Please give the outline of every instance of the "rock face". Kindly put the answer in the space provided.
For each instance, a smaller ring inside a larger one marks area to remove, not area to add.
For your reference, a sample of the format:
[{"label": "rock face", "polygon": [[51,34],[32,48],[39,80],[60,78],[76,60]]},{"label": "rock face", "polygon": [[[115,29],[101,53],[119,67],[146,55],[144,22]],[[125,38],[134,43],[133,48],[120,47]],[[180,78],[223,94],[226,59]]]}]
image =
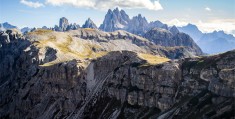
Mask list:
[{"label": "rock face", "polygon": [[168,25],[166,24],[161,23],[163,22],[156,20],[158,21],[150,22],[148,28],[149,26],[149,30],[153,29],[154,28],[162,28],[166,30],[168,30]]},{"label": "rock face", "polygon": [[172,27],[170,30],[170,31],[164,29],[158,28],[154,28],[146,33],[144,36],[147,39],[155,43],[156,44],[163,46],[169,46],[167,47],[177,46],[181,46],[189,48],[189,51],[194,54],[197,55],[201,55],[203,54],[201,50],[189,35],[182,33],[178,32],[177,28],[176,27]]},{"label": "rock face", "polygon": [[52,30],[59,31],[64,31],[75,30],[81,27],[75,23],[73,24],[69,24],[68,19],[64,17],[60,18],[59,22],[59,26],[55,25],[54,29],[53,27]]},{"label": "rock face", "polygon": [[141,17],[143,16],[140,14],[136,16],[134,16],[131,20],[129,17],[125,12],[124,10],[119,11],[119,9],[117,8],[113,10],[113,11],[109,9],[107,13],[103,22],[99,28],[100,29],[104,31],[111,32],[117,30],[124,30],[134,34],[142,36],[143,35],[149,30],[153,28],[163,28],[167,30],[168,30],[168,26],[159,21],[151,22],[149,24],[145,17]]},{"label": "rock face", "polygon": [[174,25],[175,26],[171,27],[169,31],[174,35],[178,34],[179,33],[180,33],[176,26]]},{"label": "rock face", "polygon": [[69,26],[69,23],[67,18],[63,17],[61,19],[60,17],[59,23],[59,27],[60,27],[62,31],[66,31],[68,26]]},{"label": "rock face", "polygon": [[100,29],[104,31],[111,32],[117,30],[124,29],[126,27],[130,20],[128,15],[122,10],[120,12],[118,8],[116,8],[116,9],[112,11],[112,10],[109,9],[106,15],[105,14],[105,18],[103,22],[99,28]]},{"label": "rock face", "polygon": [[0,34],[1,38],[0,36],[0,46],[3,47],[9,43],[10,43],[9,35],[3,31],[1,31]]},{"label": "rock face", "polygon": [[24,33],[30,32],[32,29],[33,28],[25,27],[21,29],[21,32]]},{"label": "rock face", "polygon": [[133,17],[130,21],[128,25],[128,27],[127,31],[128,31],[134,34],[141,35],[142,35],[147,32],[148,28],[148,23],[145,17],[142,17],[140,13],[138,16]]},{"label": "rock face", "polygon": [[113,11],[109,10],[105,17],[103,24],[101,25],[99,29],[110,32],[113,31],[120,30],[124,30],[137,35],[142,36],[157,45],[172,47],[178,46],[179,47],[184,47],[188,50],[187,51],[183,50],[176,50],[174,51],[179,51],[181,52],[176,54],[184,53],[182,54],[197,55],[201,55],[203,54],[201,50],[198,46],[189,35],[182,33],[180,33],[176,26],[174,26],[170,28],[165,24],[159,21],[151,22],[149,24],[145,17],[143,17],[139,14],[138,16],[134,16],[131,20],[129,17],[123,10],[119,11],[118,8],[114,10]]},{"label": "rock face", "polygon": [[[155,44],[151,42],[147,39],[141,37],[130,33],[128,32],[119,30],[114,32],[105,32],[98,30],[94,29],[92,30],[78,29],[80,30],[72,31],[72,36],[75,36],[84,39],[89,40],[98,41],[98,43],[102,42],[102,47],[106,47],[109,46],[111,47],[107,49],[114,49],[114,51],[126,50],[131,51],[139,51],[162,56],[167,57],[171,59],[176,59],[183,58],[194,57],[195,55],[193,50],[190,49],[185,47],[175,46],[164,47],[157,44]],[[109,43],[114,44],[116,44],[114,46],[110,46]]]},{"label": "rock face", "polygon": [[4,70],[0,70],[0,118],[73,118],[146,118],[162,118],[166,119],[181,118],[189,119],[194,118],[198,119],[203,118],[234,118],[235,104],[234,100],[235,96],[234,86],[235,84],[235,51],[231,51],[223,54],[212,56],[197,58],[190,58],[162,63],[155,65],[151,65],[141,58],[134,51],[116,51],[110,52],[102,57],[89,61],[88,67],[81,65],[79,60],[72,59],[51,65],[42,65],[59,57],[54,57],[59,51],[51,48],[47,48],[43,62],[39,59],[40,53],[40,47],[34,44],[30,39],[26,39],[14,31],[9,31],[0,35],[1,44],[4,40],[4,46],[0,48],[0,67]]},{"label": "rock face", "polygon": [[192,37],[195,42],[198,42],[198,39],[199,41],[203,34],[200,30],[199,30],[197,26],[192,24],[188,24],[188,25],[182,27],[178,27],[179,30],[184,33],[188,34]]},{"label": "rock face", "polygon": [[88,17],[88,21],[87,19],[85,23],[82,27],[83,28],[90,28],[97,29],[97,27],[93,21],[89,18]]}]

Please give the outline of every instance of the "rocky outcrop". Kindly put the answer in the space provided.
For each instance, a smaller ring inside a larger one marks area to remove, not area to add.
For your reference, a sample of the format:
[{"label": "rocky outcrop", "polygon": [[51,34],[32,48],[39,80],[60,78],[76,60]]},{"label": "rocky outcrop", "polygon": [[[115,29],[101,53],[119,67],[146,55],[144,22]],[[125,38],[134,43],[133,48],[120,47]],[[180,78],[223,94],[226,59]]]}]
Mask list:
[{"label": "rocky outcrop", "polygon": [[94,23],[89,17],[88,20],[86,20],[85,24],[81,27],[83,28],[90,28],[97,29],[97,27]]},{"label": "rocky outcrop", "polygon": [[10,40],[4,46],[0,48],[0,67],[5,70],[0,70],[0,118],[96,118],[165,118],[169,119],[178,118],[234,118],[234,100],[235,94],[234,89],[235,81],[234,77],[235,57],[235,51],[231,51],[223,54],[212,56],[197,58],[189,58],[178,60],[174,60],[159,64],[151,65],[145,60],[140,58],[137,53],[130,51],[116,51],[110,52],[104,56],[93,60],[89,62],[88,66],[81,65],[81,61],[73,59],[55,64],[49,65],[42,65],[54,59],[58,51],[49,47],[46,49],[44,62],[39,61],[39,48],[23,37],[12,31],[9,31],[5,34],[0,36],[1,42],[7,34]]},{"label": "rocky outcrop", "polygon": [[[233,87],[234,83],[234,70],[225,69],[221,71],[212,67],[217,67],[216,63],[229,58],[233,59],[235,51],[233,51],[227,54],[215,57],[206,57],[202,59],[188,59],[177,62],[170,62],[154,66],[144,66],[145,62],[135,58],[135,54],[114,52],[107,57],[99,59],[94,62],[94,74],[93,76],[96,81],[105,80],[104,87],[98,94],[102,96],[102,98],[97,98],[96,103],[91,103],[91,107],[84,110],[84,118],[92,118],[96,116],[103,118],[107,118],[118,112],[118,118],[164,118],[200,118],[204,117],[211,118],[218,118],[233,117],[234,105],[233,98],[234,100],[234,91]],[[101,71],[103,66],[107,66],[114,67],[104,71],[104,72],[108,72],[106,76],[101,76]],[[96,115],[99,111],[97,108],[102,106],[107,108],[102,109],[102,115]],[[222,79],[222,74],[230,77]],[[222,80],[226,80],[231,83],[224,83]],[[146,112],[155,112],[155,114],[151,114]],[[224,74],[224,70],[226,70],[228,74]],[[212,108],[215,106],[219,106],[219,108]],[[213,58],[214,63],[211,62]],[[115,59],[114,61],[111,57]]]},{"label": "rocky outcrop", "polygon": [[61,18],[60,18],[59,22],[59,26],[61,30],[62,31],[66,31],[68,26],[69,26],[69,23],[67,18],[63,17]]},{"label": "rocky outcrop", "polygon": [[143,35],[149,30],[153,28],[162,28],[168,30],[168,26],[159,21],[156,21],[148,23],[148,22],[144,16],[143,18],[141,14],[137,15],[139,16],[134,16],[131,20],[129,17],[125,12],[124,10],[120,10],[120,12],[118,8],[117,8],[113,10],[113,11],[109,9],[107,13],[103,22],[99,28],[100,29],[104,31],[110,32],[118,30],[125,30],[131,33],[142,36]]},{"label": "rocky outcrop", "polygon": [[31,31],[32,29],[33,28],[25,27],[21,29],[22,34],[23,33],[27,33]]},{"label": "rocky outcrop", "polygon": [[180,33],[176,26],[175,25],[171,27],[169,31],[174,35],[178,34],[179,33]]},{"label": "rocky outcrop", "polygon": [[[100,43],[108,43],[103,47],[107,47],[109,43],[113,43],[115,41],[116,45],[110,48],[113,49],[117,49],[118,46],[118,50],[122,50],[135,51],[139,49],[136,46],[140,47],[141,51],[146,50],[146,52],[151,53],[149,54],[154,54],[170,58],[171,59],[175,59],[192,57],[196,56],[194,55],[196,54],[191,53],[195,51],[191,49],[179,46],[164,47],[157,44],[155,44],[144,38],[137,35],[132,34],[128,32],[120,30],[113,32],[105,32],[95,29],[90,30],[86,29],[79,29],[75,31],[70,31],[71,35],[76,37],[88,40],[98,41]],[[121,40],[121,43],[119,43],[119,40]],[[122,43],[125,42],[125,45]],[[131,40],[131,44],[129,44],[130,42]]]},{"label": "rocky outcrop", "polygon": [[9,43],[10,43],[9,35],[3,31],[0,33],[1,38],[0,36],[0,46],[3,47]]},{"label": "rocky outcrop", "polygon": [[59,22],[59,26],[55,25],[53,29],[52,27],[51,30],[60,31],[64,31],[75,30],[81,27],[75,23],[73,24],[69,24],[68,19],[64,17],[63,17],[61,18],[60,18]]},{"label": "rocky outcrop", "polygon": [[149,23],[148,28],[150,30],[154,28],[162,28],[166,30],[168,30],[168,25],[163,23],[162,22],[157,20],[158,21],[153,21]]},{"label": "rocky outcrop", "polygon": [[203,35],[203,33],[199,30],[197,26],[192,24],[187,24],[186,26],[178,27],[179,31],[190,35],[196,43],[197,42],[198,42]]},{"label": "rocky outcrop", "polygon": [[175,33],[171,33],[170,31],[163,29],[159,28],[155,28],[147,32],[144,36],[144,37],[152,42],[153,42],[158,45],[170,47],[178,46],[187,47],[189,51],[195,55],[201,55],[203,54],[201,50],[198,46],[192,39],[189,35],[183,33],[179,33],[173,26],[171,31]]},{"label": "rocky outcrop", "polygon": [[142,17],[140,13],[138,16],[133,17],[130,21],[128,25],[128,27],[127,31],[132,33],[135,34],[140,35],[140,36],[147,32],[148,28],[148,23],[145,17]]},{"label": "rocky outcrop", "polygon": [[113,31],[122,29],[126,27],[129,22],[129,20],[130,20],[128,15],[122,10],[120,12],[118,8],[114,9],[113,11],[109,9],[106,15],[105,16],[105,20],[104,18],[103,24],[100,25],[99,29],[103,30],[104,31],[111,32]]},{"label": "rocky outcrop", "polygon": [[77,24],[75,22],[74,24],[70,24],[67,29],[68,30],[76,30],[81,27]]}]

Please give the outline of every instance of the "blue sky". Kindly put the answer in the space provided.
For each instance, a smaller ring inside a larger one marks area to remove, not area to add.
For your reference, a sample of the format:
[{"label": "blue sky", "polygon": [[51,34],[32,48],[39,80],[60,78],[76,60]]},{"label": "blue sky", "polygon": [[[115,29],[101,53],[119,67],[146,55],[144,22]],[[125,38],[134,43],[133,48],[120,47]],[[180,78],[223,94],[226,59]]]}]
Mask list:
[{"label": "blue sky", "polygon": [[8,22],[19,27],[29,26],[30,27],[38,27],[47,26],[51,27],[58,23],[60,17],[64,17],[68,18],[70,23],[77,23],[81,25],[85,22],[86,19],[90,17],[98,26],[101,24],[108,9],[113,9],[117,7],[124,9],[129,16],[132,17],[140,13],[141,14],[146,17],[148,21],[152,21],[159,20],[170,25],[174,24],[178,26],[186,25],[188,23],[192,23],[197,25],[202,31],[207,32],[215,30],[223,30],[229,33],[235,34],[235,0],[159,0],[135,0],[133,3],[133,0],[119,0],[117,3],[117,0],[52,0],[0,0],[0,22]]}]

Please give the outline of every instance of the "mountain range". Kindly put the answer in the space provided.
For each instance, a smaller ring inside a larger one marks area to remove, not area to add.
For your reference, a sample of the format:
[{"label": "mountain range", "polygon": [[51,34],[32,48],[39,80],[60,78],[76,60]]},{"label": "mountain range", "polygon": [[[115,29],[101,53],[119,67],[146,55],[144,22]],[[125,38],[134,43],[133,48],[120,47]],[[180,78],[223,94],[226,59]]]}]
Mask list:
[{"label": "mountain range", "polygon": [[[235,104],[234,100],[235,94],[235,50],[215,55],[205,55],[190,35],[182,32],[175,26],[169,26],[159,21],[148,22],[145,17],[139,14],[130,19],[124,10],[115,9],[107,12],[103,24],[98,28],[89,17],[82,26],[75,23],[69,23],[68,19],[64,17],[59,19],[59,24],[52,28],[44,26],[41,28],[25,28],[23,34],[17,27],[11,28],[13,26],[8,24],[2,25],[4,28],[0,33],[0,119],[20,119],[24,118],[29,119],[61,119],[163,119],[230,119],[235,118]],[[206,40],[224,36],[224,32],[213,32],[214,37],[204,35]],[[229,36],[224,38],[229,39],[233,37]]]},{"label": "mountain range", "polygon": [[[213,118],[234,118],[235,105],[234,100],[235,93],[234,89],[235,81],[234,77],[235,57],[235,50],[218,55],[197,57],[188,49],[193,49],[196,45],[189,36],[183,33],[171,32],[165,29],[159,28],[154,28],[146,33],[145,38],[122,30],[118,30],[113,32],[105,32],[97,29],[87,28],[79,28],[63,32],[44,29],[35,29],[25,34],[21,34],[17,29],[8,30],[0,32],[0,90],[1,98],[0,118],[4,119],[13,118],[33,118],[52,119],[56,118],[77,119],[91,119],[95,118],[108,119],[150,119],[154,118],[163,119],[173,119],[177,118],[190,119]],[[160,38],[153,35],[151,33],[160,35]],[[169,42],[169,40],[177,40],[174,42]],[[173,27],[171,31],[176,31]]]},{"label": "mountain range", "polygon": [[[129,32],[140,36],[144,36],[147,32],[154,28],[161,28],[169,31],[177,33],[178,31],[181,32],[188,34],[196,43],[202,50],[204,53],[209,54],[214,54],[223,52],[231,50],[235,48],[235,37],[229,34],[227,34],[222,31],[216,31],[209,33],[202,33],[198,28],[196,25],[190,24],[187,25],[182,27],[179,27],[171,26],[175,29],[171,29],[168,25],[163,23],[159,21],[153,21],[149,23],[145,17],[144,17],[140,14],[131,18],[128,16],[124,10],[120,10],[117,8],[111,11],[110,8],[105,16],[103,23],[102,23],[99,28],[89,17],[86,21],[82,26],[82,28],[88,28],[99,29],[103,31],[110,32],[118,30],[124,30]],[[62,17],[59,22],[59,26],[55,25],[55,26],[56,27],[52,28],[43,27],[43,29],[51,29],[57,31],[63,31],[74,30],[80,28],[80,25],[79,25],[75,23],[69,23],[67,18],[63,17]],[[6,22],[1,24],[0,23],[0,28],[7,29],[18,28]],[[20,30],[24,33],[33,30],[33,28],[25,27]],[[175,35],[174,33],[172,34]]]},{"label": "mountain range", "polygon": [[125,30],[131,33],[138,35],[143,35],[148,31],[153,28],[161,28],[168,29],[168,26],[159,21],[152,22],[148,23],[148,22],[145,17],[144,17],[140,14],[139,14],[131,19],[129,17],[124,10],[120,10],[117,8],[112,11],[113,10],[108,10],[107,15],[106,13],[105,18],[103,22],[99,28],[100,29],[104,31],[111,32],[111,31],[120,30]]},{"label": "mountain range", "polygon": [[188,24],[188,25],[182,27],[178,27],[179,31],[189,34],[199,46],[202,50],[204,52],[208,54],[215,54],[227,51],[234,49],[235,49],[235,38],[233,35],[229,34],[227,34],[223,31],[216,31],[209,33],[203,33],[199,30],[197,26],[192,24]]}]

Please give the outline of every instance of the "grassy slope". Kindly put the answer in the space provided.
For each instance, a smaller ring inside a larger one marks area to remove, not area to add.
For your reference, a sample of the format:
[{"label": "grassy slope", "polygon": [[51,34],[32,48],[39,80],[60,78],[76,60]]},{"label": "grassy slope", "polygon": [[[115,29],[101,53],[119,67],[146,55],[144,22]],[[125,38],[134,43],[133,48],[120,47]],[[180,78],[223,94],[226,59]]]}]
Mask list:
[{"label": "grassy slope", "polygon": [[[52,48],[57,50],[57,59],[54,61],[47,63],[46,63],[41,66],[48,66],[62,62],[68,61],[74,59],[80,60],[84,63],[88,60],[95,59],[102,56],[106,55],[109,51],[107,51],[103,50],[102,46],[86,41],[73,38],[73,37],[65,32],[56,32],[49,30],[43,30],[41,29],[27,34],[33,38],[37,38],[36,42],[33,44],[42,50],[42,54],[45,53],[45,48],[48,47],[52,47]],[[167,58],[162,57],[154,55],[142,53],[138,53],[138,56],[142,59],[146,60],[148,63],[148,65],[153,65],[169,61],[169,59]],[[84,29],[87,30],[93,30],[91,29]],[[96,49],[95,51],[93,50]]]}]

